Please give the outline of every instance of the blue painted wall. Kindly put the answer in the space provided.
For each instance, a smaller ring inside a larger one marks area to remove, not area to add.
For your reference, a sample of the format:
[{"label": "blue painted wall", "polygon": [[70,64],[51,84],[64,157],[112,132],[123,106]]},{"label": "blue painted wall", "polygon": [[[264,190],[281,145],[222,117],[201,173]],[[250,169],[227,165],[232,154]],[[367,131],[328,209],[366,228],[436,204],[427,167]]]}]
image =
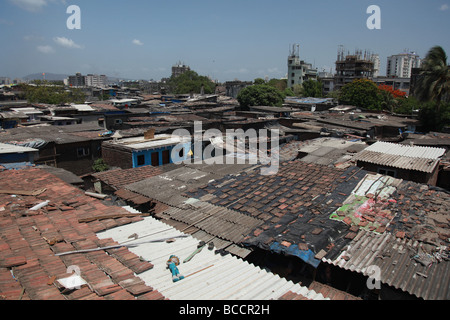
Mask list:
[{"label": "blue painted wall", "polygon": [[[183,161],[189,158],[188,154],[191,149],[191,143],[186,143],[179,146],[177,145],[166,146],[164,147],[152,149],[137,151],[133,152],[133,168],[151,165],[156,166],[151,162],[153,153],[158,153],[159,166],[163,166],[163,151],[169,150],[170,156],[170,162],[168,163],[173,163],[177,161]],[[184,150],[182,158],[176,158],[172,159],[172,154],[171,156],[172,151],[176,146],[180,151],[182,147],[183,151]],[[138,157],[142,155],[146,156],[145,157],[145,163],[142,165],[138,165]]]}]

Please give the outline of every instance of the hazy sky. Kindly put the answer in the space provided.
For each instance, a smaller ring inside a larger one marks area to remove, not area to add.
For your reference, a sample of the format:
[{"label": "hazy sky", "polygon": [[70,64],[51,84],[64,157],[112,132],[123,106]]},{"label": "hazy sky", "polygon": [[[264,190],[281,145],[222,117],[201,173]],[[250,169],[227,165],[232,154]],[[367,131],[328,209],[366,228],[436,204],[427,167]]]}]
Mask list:
[{"label": "hazy sky", "polygon": [[[0,0],[0,41],[1,45],[0,76],[22,77],[32,73],[52,73],[73,74],[79,71],[83,74],[92,73],[134,79],[158,80],[171,75],[171,66],[180,60],[199,73],[222,81],[235,80],[252,80],[258,77],[280,78],[286,76],[289,45],[299,43],[301,59],[313,64],[320,70],[334,68],[339,44],[352,53],[356,49],[369,50],[381,56],[381,75],[386,73],[386,57],[408,49],[424,57],[431,46],[440,45],[450,56],[450,0],[320,0],[314,1],[292,0],[162,0],[158,1],[148,0],[93,0],[89,1],[61,0]],[[366,22],[371,15],[365,12],[370,5],[378,5],[381,10],[381,30],[368,30]],[[77,5],[81,10],[81,30],[69,30],[66,23],[71,14],[65,13],[69,5]]]}]

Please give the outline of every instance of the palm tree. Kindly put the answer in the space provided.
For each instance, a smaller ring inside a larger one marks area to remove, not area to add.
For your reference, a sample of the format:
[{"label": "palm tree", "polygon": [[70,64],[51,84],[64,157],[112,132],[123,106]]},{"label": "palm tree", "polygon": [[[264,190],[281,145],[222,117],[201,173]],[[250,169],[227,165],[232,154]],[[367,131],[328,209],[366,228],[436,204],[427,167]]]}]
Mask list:
[{"label": "palm tree", "polygon": [[396,105],[397,107],[398,102],[390,92],[386,91],[380,90],[380,95],[382,99],[381,105],[383,109],[390,111],[390,112],[394,112]]},{"label": "palm tree", "polygon": [[447,57],[445,52],[441,46],[435,46],[430,49],[422,65],[416,89],[414,92],[419,101],[436,101],[438,111],[441,102],[450,98],[449,94],[450,84],[450,68],[447,64]]}]

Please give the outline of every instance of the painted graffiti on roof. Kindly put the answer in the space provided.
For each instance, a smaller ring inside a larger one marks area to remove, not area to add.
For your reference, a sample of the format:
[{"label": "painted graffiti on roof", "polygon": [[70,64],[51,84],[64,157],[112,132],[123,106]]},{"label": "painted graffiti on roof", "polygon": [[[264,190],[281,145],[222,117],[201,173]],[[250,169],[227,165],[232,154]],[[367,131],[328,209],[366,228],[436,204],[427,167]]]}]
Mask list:
[{"label": "painted graffiti on roof", "polygon": [[[225,135],[219,129],[210,129],[203,131],[202,122],[196,121],[194,124],[194,134],[188,159],[184,158],[185,143],[180,143],[172,149],[171,156],[175,164],[205,164],[209,165],[216,164],[223,165],[246,164],[261,165],[261,175],[267,176],[274,175],[278,173],[280,159],[279,142],[279,136],[280,134],[278,129],[262,129],[258,130],[252,129],[245,130],[241,129],[227,129]],[[190,131],[184,129],[176,129],[171,136],[181,137],[191,137]]]},{"label": "painted graffiti on roof", "polygon": [[330,219],[344,222],[346,224],[352,226],[357,226],[363,229],[379,233],[383,233],[394,218],[395,214],[391,209],[391,204],[397,201],[391,197],[396,187],[401,180],[379,174],[375,175],[368,174],[364,177],[353,191],[349,197],[343,202],[342,206],[330,215]]}]

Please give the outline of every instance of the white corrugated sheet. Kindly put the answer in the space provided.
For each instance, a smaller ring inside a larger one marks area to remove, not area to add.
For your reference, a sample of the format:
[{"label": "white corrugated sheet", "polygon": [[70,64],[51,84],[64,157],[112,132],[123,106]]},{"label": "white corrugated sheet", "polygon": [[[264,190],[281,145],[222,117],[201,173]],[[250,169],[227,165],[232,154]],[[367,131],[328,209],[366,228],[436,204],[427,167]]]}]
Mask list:
[{"label": "white corrugated sheet", "polygon": [[71,106],[77,110],[78,111],[95,111],[95,109],[94,109],[90,106],[86,104],[72,104]]},{"label": "white corrugated sheet", "polygon": [[[278,299],[290,291],[300,294],[312,300],[326,300],[323,295],[287,280],[229,254],[223,256],[205,247],[187,263],[182,262],[197,249],[199,241],[190,236],[181,238],[176,238],[174,242],[147,242],[134,247],[130,247],[129,250],[153,264],[154,268],[138,275],[146,283],[171,300],[263,300]],[[185,235],[175,229],[151,217],[146,217],[143,221],[115,228],[98,234],[99,239],[111,238],[120,243],[136,243],[176,236]],[[177,269],[187,278],[177,282],[172,282],[172,274],[166,267],[166,262],[172,254],[178,256],[181,262]],[[130,242],[130,235],[138,234],[139,238]],[[124,207],[131,212],[137,212],[129,207]]]},{"label": "white corrugated sheet", "polygon": [[402,156],[406,157],[415,158],[431,159],[436,160],[443,156],[445,154],[446,150],[442,148],[438,148],[415,146],[411,146],[398,144],[394,143],[384,142],[377,142],[365,149],[365,151],[369,151],[382,153],[392,155]]},{"label": "white corrugated sheet", "polygon": [[0,143],[0,154],[6,154],[19,153],[38,152],[39,150],[37,149],[26,147],[8,144]]},{"label": "white corrugated sheet", "polygon": [[400,155],[395,155],[377,152],[370,151],[364,150],[354,157],[354,160],[364,162],[385,166],[390,167],[402,169],[419,171],[428,173],[432,173],[436,167],[440,163],[438,159],[417,158],[404,156]]}]

